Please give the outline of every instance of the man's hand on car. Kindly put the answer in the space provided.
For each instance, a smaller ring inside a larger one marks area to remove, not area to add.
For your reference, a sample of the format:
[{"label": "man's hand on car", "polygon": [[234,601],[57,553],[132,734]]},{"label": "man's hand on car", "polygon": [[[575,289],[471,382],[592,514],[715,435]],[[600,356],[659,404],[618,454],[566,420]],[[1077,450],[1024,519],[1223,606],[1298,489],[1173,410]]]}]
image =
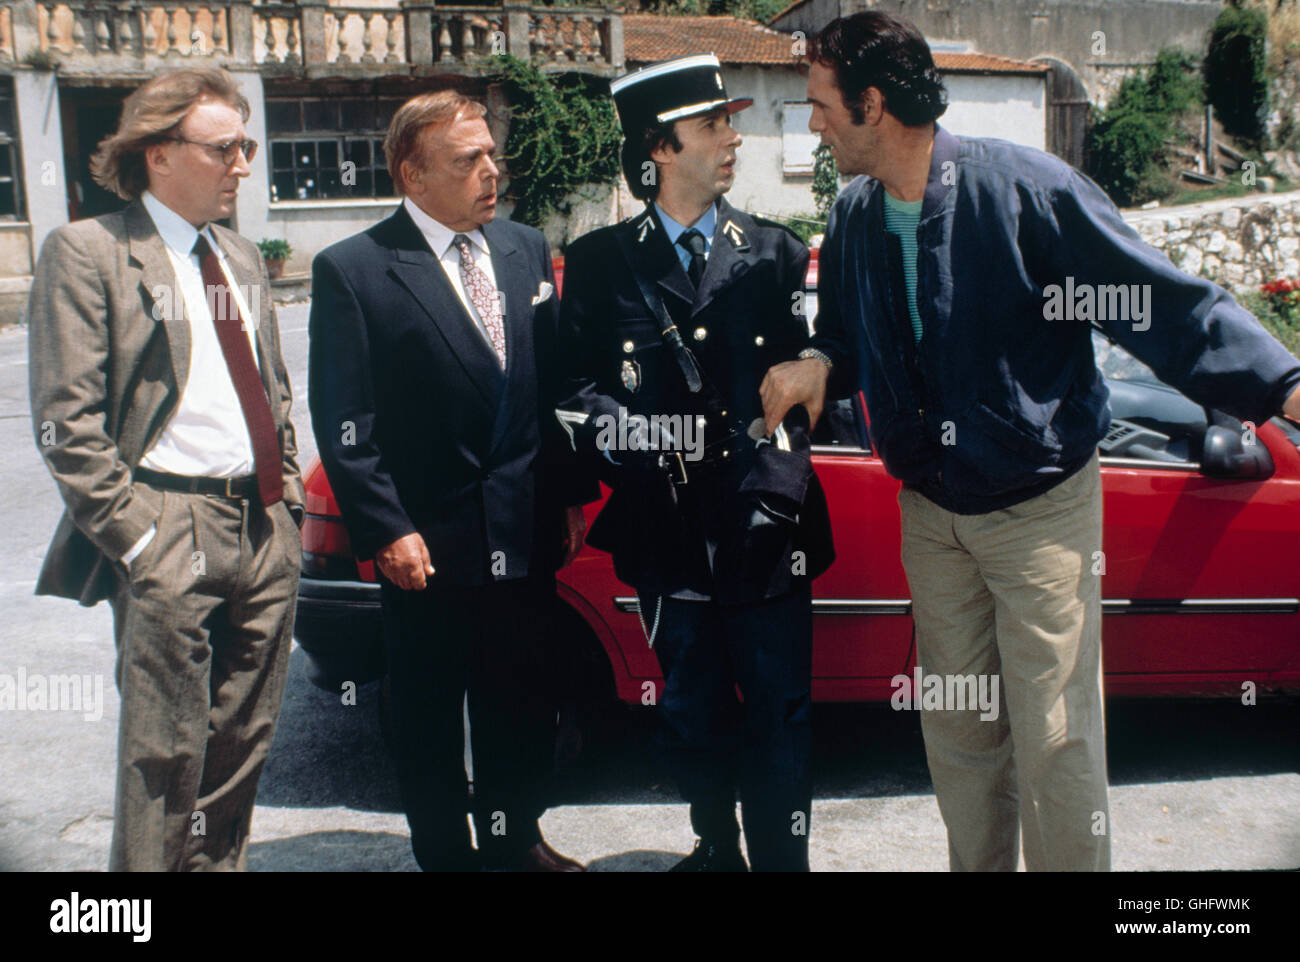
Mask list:
[{"label": "man's hand on car", "polygon": [[404,590],[422,591],[426,588],[428,579],[435,573],[426,544],[419,532],[412,532],[381,548],[374,558],[381,571],[393,584]]}]

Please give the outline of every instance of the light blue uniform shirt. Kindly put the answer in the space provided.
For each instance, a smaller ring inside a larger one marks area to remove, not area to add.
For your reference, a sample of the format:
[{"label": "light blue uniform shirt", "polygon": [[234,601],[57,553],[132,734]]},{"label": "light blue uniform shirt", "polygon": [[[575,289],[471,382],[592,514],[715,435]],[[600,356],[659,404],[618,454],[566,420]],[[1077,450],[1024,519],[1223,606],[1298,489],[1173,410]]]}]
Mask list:
[{"label": "light blue uniform shirt", "polygon": [[710,252],[717,219],[716,204],[710,206],[698,221],[689,227],[680,224],[667,215],[656,202],[655,209],[666,232],[668,241],[673,248],[684,270],[689,274],[690,253],[684,246],[677,243],[678,238],[687,230],[693,228],[702,234],[706,243],[705,254],[706,262]]}]

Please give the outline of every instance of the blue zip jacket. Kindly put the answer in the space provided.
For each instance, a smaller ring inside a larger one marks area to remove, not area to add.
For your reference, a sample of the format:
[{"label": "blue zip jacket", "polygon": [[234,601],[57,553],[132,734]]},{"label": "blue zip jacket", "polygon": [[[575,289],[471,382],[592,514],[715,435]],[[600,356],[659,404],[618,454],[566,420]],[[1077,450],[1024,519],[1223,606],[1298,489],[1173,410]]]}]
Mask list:
[{"label": "blue zip jacket", "polygon": [[938,126],[918,232],[917,297],[924,335],[915,343],[902,284],[901,245],[884,228],[882,184],[861,176],[840,193],[819,256],[819,310],[813,344],[834,360],[829,397],[865,392],[872,442],[890,473],[951,512],[974,515],[1007,507],[1049,490],[1086,464],[1110,425],[1107,388],[1095,364],[1089,322],[1094,320],[1123,347],[1196,402],[1259,424],[1276,414],[1300,378],[1300,363],[1221,287],[1181,271],[1128,227],[1109,198],[1090,179],[1051,154],[998,140],[955,137]]}]

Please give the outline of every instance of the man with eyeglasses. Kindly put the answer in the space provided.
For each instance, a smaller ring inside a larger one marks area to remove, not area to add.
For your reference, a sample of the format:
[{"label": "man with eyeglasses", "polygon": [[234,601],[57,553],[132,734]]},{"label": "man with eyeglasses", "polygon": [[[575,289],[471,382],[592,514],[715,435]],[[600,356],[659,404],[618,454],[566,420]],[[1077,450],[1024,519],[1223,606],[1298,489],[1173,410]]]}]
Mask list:
[{"label": "man with eyeglasses", "polygon": [[126,99],[118,130],[101,144],[90,165],[96,181],[130,202],[123,211],[67,225],[49,234],[38,261],[28,306],[30,393],[38,447],[57,483],[66,506],[37,582],[37,593],[73,598],[88,606],[107,598],[113,608],[120,708],[116,798],[110,869],[137,871],[243,870],[258,779],[271,745],[286,675],[298,579],[304,496],[290,417],[291,392],[281,354],[266,270],[255,244],[214,223],[233,214],[239,185],[257,148],[243,130],[250,108],[229,73],[216,69],[174,71],[152,79]]}]

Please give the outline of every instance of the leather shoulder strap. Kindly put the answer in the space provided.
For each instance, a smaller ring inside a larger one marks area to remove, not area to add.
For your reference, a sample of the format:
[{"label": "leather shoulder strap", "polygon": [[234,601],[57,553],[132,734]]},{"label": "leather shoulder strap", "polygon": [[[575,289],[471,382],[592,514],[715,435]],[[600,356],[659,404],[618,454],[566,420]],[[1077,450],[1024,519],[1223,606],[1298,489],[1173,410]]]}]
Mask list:
[{"label": "leather shoulder strap", "polygon": [[688,389],[692,393],[700,393],[705,384],[703,373],[694,355],[683,341],[652,280],[645,275],[632,248],[629,233],[620,230],[615,232],[620,248],[647,306],[661,327],[661,334],[673,355],[685,379]]}]

